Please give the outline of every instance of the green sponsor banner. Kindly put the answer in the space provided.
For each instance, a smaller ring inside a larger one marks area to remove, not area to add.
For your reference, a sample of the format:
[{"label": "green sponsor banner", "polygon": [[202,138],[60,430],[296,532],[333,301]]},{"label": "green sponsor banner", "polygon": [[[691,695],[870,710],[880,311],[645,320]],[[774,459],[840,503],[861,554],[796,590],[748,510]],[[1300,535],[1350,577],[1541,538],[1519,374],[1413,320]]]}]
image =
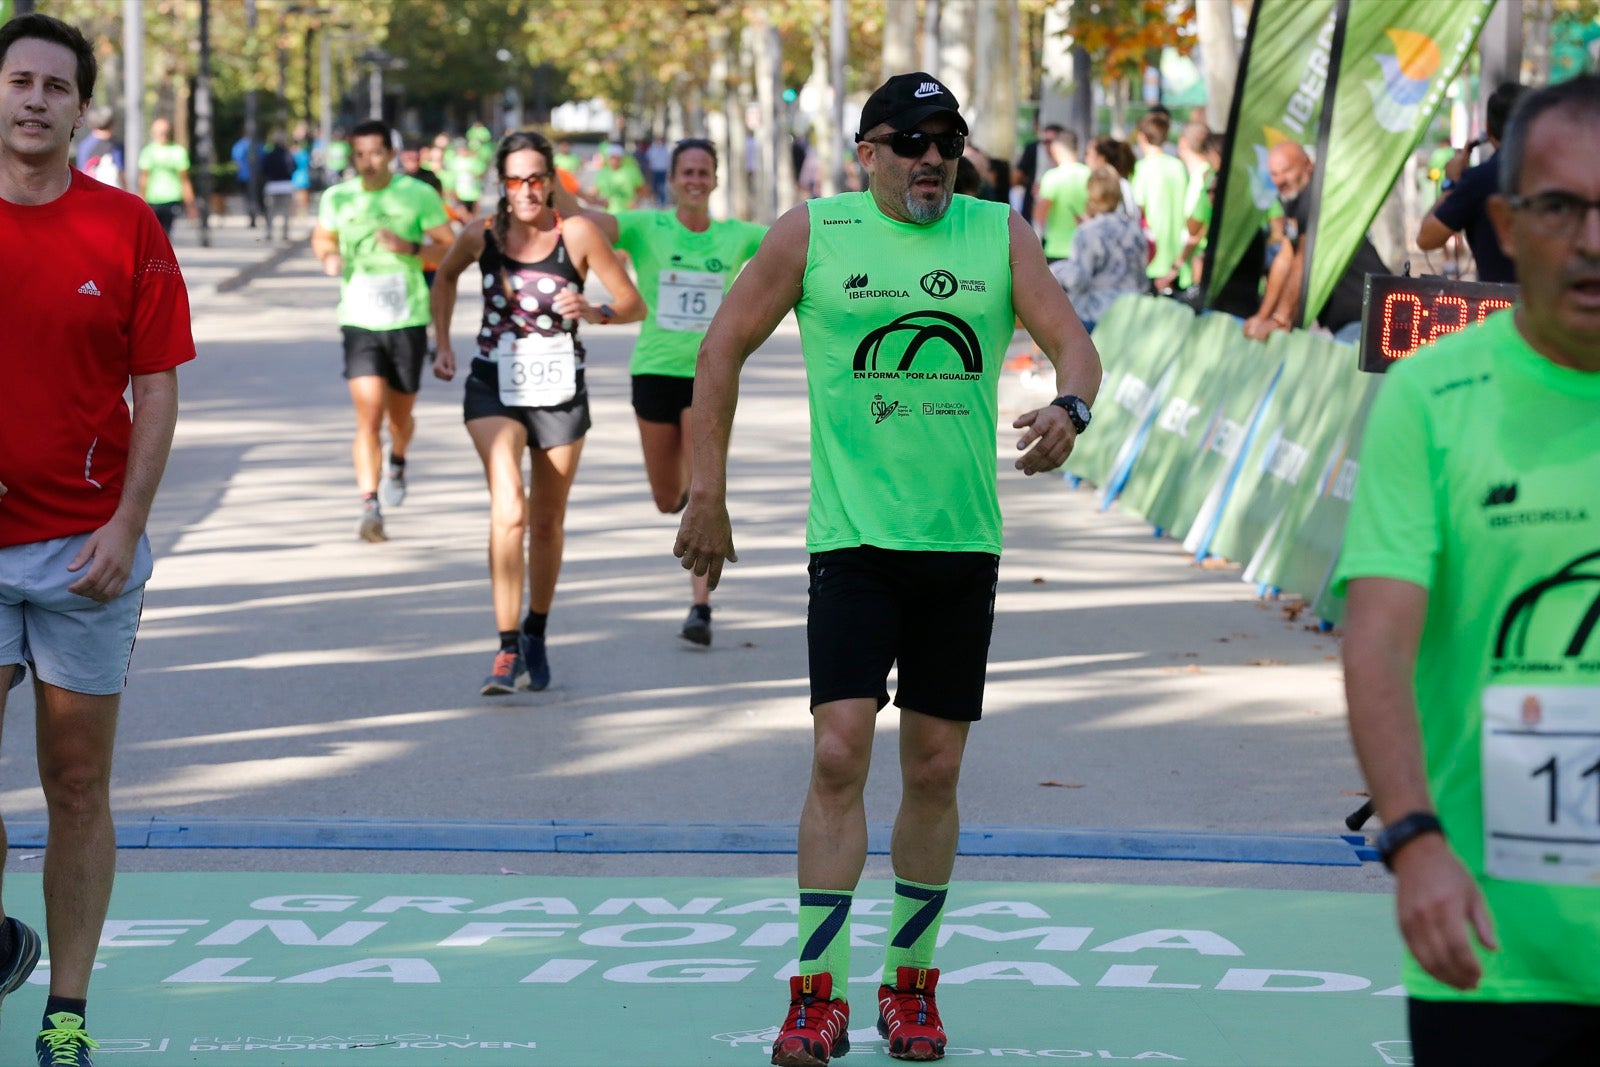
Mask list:
[{"label": "green sponsor banner", "polygon": [[1226,316],[1208,315],[1195,319],[1182,342],[1182,356],[1176,362],[1147,437],[1118,500],[1122,508],[1162,526],[1151,512],[1152,504],[1161,496],[1169,481],[1187,467],[1208,421],[1204,416],[1213,409],[1221,394],[1228,353],[1232,342],[1249,343],[1241,337],[1238,324]]},{"label": "green sponsor banner", "polygon": [[[1326,376],[1310,375],[1302,381],[1301,389],[1314,389],[1319,400],[1312,425],[1286,425],[1275,456],[1268,459],[1268,470],[1256,494],[1266,506],[1266,514],[1276,511],[1245,571],[1246,580],[1277,587],[1313,600],[1320,588],[1322,577],[1290,584],[1284,574],[1286,562],[1292,557],[1297,534],[1301,532],[1311,510],[1335,478],[1330,472],[1339,469],[1346,460],[1351,424],[1375,378],[1359,371],[1351,360],[1338,358],[1349,348],[1318,337],[1314,342],[1311,359],[1333,361],[1333,373]],[[1273,500],[1269,489],[1282,489],[1281,500]],[[1342,524],[1333,536],[1342,536]],[[1298,475],[1289,483],[1288,474]]]},{"label": "green sponsor banner", "polygon": [[1089,430],[1080,438],[1066,465],[1066,471],[1100,487],[1115,467],[1117,459],[1145,424],[1162,375],[1181,349],[1181,343],[1194,317],[1192,311],[1176,301],[1154,297],[1128,296],[1117,301],[1098,324],[1093,336],[1105,370]]},{"label": "green sponsor banner", "polygon": [[1277,196],[1268,167],[1268,151],[1286,139],[1311,146],[1316,140],[1324,95],[1332,63],[1335,0],[1256,0],[1235,96],[1235,112],[1210,239],[1214,259],[1208,267],[1208,299],[1214,299],[1235,270]]},{"label": "green sponsor banner", "polygon": [[1282,585],[1306,597],[1312,604],[1316,614],[1334,624],[1342,622],[1344,615],[1344,598],[1333,595],[1330,588],[1331,579],[1339,557],[1353,493],[1359,474],[1359,456],[1369,413],[1383,380],[1382,376],[1373,376],[1362,396],[1341,452],[1325,469],[1323,484],[1313,506],[1295,536],[1288,556],[1282,566]]},{"label": "green sponsor banner", "polygon": [[[1172,537],[1182,540],[1189,552],[1209,551],[1208,536],[1220,510],[1224,506],[1257,413],[1282,366],[1282,352],[1277,346],[1248,341],[1238,334],[1226,360],[1227,386],[1221,403],[1208,420],[1190,466],[1152,508],[1152,518],[1157,518]],[[1231,323],[1237,333],[1239,323],[1229,316],[1214,316]]]},{"label": "green sponsor banner", "polygon": [[[785,1011],[799,946],[793,879],[511,877],[252,872],[121,875],[97,957],[89,1022],[99,1064],[319,1067],[348,1063],[372,1067],[631,1067],[736,1067],[765,1062]],[[958,882],[951,892],[938,940],[939,1000],[954,1063],[1179,1063],[1194,1067],[1316,1067],[1409,1062],[1398,944],[1389,894],[1109,885]],[[892,902],[891,884],[868,880],[857,891],[852,910],[850,1062],[888,1063],[874,1004]],[[8,1025],[0,1029],[0,1064],[32,1063],[33,1021],[45,998],[49,965],[41,964],[28,985],[8,997]],[[39,928],[40,876],[13,872],[7,879],[9,912]]]},{"label": "green sponsor banner", "polygon": [[1353,367],[1349,348],[1302,331],[1280,332],[1271,335],[1267,348],[1279,350],[1284,363],[1282,373],[1261,417],[1210,547],[1213,554],[1244,563],[1251,560],[1304,482],[1314,480],[1318,469],[1312,462],[1311,449],[1328,429],[1330,407],[1341,416],[1349,414],[1339,404],[1327,402],[1332,391]]},{"label": "green sponsor banner", "polygon": [[[1349,3],[1327,144],[1317,153],[1319,202],[1311,213],[1309,282],[1301,318],[1308,325],[1320,311],[1350,261],[1410,154],[1425,134],[1449,84],[1469,54],[1494,0],[1360,0]],[[1300,0],[1261,0],[1265,4]]]},{"label": "green sponsor banner", "polygon": [[12,7],[11,0],[0,0],[0,23],[7,21],[12,15]]}]

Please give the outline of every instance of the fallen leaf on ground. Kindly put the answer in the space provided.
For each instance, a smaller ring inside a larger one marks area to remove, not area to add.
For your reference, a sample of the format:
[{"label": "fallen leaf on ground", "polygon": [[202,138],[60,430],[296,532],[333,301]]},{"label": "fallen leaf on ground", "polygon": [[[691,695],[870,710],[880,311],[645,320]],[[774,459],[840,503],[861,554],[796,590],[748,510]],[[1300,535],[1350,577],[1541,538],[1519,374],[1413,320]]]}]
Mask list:
[{"label": "fallen leaf on ground", "polygon": [[1254,658],[1246,661],[1246,665],[1255,666],[1277,666],[1286,665],[1285,661],[1271,658]]},{"label": "fallen leaf on ground", "polygon": [[1040,787],[1049,787],[1075,789],[1085,788],[1085,783],[1065,782],[1054,780],[1046,780],[1039,783]]},{"label": "fallen leaf on ground", "polygon": [[1324,656],[1324,661],[1337,661],[1339,657],[1334,654],[1329,654]]},{"label": "fallen leaf on ground", "polygon": [[1305,610],[1307,606],[1306,602],[1301,600],[1293,600],[1282,605],[1281,610],[1284,617],[1291,621],[1296,620]]},{"label": "fallen leaf on ground", "polygon": [[1041,585],[1046,583],[1046,579],[1042,577],[1036,577],[1031,580],[1031,584],[1037,585]]},{"label": "fallen leaf on ground", "polygon": [[1340,789],[1339,794],[1343,796],[1360,797],[1370,797],[1370,793],[1365,790],[1356,790]]}]

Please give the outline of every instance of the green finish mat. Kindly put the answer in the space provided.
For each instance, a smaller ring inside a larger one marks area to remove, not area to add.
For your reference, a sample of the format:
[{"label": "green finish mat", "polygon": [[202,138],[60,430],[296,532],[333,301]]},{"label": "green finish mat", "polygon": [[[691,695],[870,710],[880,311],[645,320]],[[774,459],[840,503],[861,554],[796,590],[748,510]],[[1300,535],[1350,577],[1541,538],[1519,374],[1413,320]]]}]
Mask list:
[{"label": "green finish mat", "polygon": [[[402,1067],[465,1065],[608,1067],[763,1064],[784,1011],[797,945],[793,882],[776,879],[650,879],[314,874],[125,874],[118,879],[87,1012],[101,1067],[194,1064]],[[958,882],[952,891],[941,935],[939,1000],[950,1042],[947,1059],[954,1063],[1120,1062],[1317,1067],[1410,1064],[1390,898],[1384,895],[1138,886]],[[888,883],[866,882],[858,893],[853,922],[852,1047],[842,1067],[891,1062],[876,1032],[873,1002],[890,904]],[[0,1064],[32,1063],[33,1023],[42,1007],[49,968],[43,963],[28,985],[8,998],[0,1038]],[[10,913],[41,928],[39,876],[14,874],[5,879]]]}]

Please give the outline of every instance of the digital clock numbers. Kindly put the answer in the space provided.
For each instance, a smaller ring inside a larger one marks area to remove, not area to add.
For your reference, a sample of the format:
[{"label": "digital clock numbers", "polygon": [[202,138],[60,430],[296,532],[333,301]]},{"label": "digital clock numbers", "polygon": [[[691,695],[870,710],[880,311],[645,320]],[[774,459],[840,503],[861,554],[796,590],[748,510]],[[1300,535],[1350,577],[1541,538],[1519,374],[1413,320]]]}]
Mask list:
[{"label": "digital clock numbers", "polygon": [[1440,337],[1482,322],[1491,313],[1513,306],[1518,294],[1518,286],[1507,284],[1457,281],[1440,277],[1372,276],[1366,278],[1359,365],[1362,371],[1382,373],[1394,362],[1412,355],[1416,350]]}]

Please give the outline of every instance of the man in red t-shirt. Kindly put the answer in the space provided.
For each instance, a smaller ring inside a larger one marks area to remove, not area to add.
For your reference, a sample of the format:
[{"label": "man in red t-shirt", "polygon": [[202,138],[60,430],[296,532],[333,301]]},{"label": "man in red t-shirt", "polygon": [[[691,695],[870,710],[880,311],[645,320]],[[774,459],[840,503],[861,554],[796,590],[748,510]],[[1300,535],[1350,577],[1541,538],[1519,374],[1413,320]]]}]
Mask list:
[{"label": "man in red t-shirt", "polygon": [[[134,195],[102,184],[71,166],[71,140],[90,104],[97,67],[92,47],[73,26],[30,13],[0,26],[0,284],[8,312],[0,340],[0,716],[9,692],[33,668],[39,769],[50,822],[44,870],[50,950],[50,992],[37,1042],[39,1063],[87,1065],[92,1044],[85,1029],[87,989],[115,875],[115,842],[108,792],[115,724],[151,560],[145,528],[173,438],[177,409],[177,366],[195,357],[186,289],[170,245],[149,207]],[[40,937],[12,916],[0,921],[0,998],[22,986],[40,956]],[[131,383],[133,412],[123,398]]]}]

